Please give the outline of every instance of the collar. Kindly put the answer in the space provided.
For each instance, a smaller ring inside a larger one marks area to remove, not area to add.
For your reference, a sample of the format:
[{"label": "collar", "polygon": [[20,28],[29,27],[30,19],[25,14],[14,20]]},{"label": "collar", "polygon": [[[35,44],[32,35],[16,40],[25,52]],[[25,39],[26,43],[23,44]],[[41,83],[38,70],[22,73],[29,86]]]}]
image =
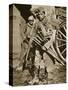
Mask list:
[{"label": "collar", "polygon": [[31,26],[28,22],[27,25],[28,26],[31,28],[34,26],[32,24]]}]

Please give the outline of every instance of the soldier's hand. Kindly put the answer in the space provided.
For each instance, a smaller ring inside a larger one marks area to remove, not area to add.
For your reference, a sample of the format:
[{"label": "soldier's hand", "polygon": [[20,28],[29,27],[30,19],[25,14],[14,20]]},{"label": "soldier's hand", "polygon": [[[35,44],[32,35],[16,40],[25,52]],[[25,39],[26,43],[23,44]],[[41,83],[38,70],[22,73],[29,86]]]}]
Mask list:
[{"label": "soldier's hand", "polygon": [[42,49],[46,51],[48,49],[44,46],[42,46]]}]

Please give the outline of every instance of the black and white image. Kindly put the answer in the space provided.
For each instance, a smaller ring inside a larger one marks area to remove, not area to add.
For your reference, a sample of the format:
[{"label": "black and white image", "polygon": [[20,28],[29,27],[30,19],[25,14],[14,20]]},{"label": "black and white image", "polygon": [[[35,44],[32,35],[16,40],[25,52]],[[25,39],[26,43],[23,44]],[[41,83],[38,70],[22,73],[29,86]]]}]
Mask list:
[{"label": "black and white image", "polygon": [[39,5],[35,5],[17,4],[12,4],[10,5],[9,6],[9,84],[15,86],[36,85],[40,85],[53,84],[66,83],[66,36],[67,29],[66,22],[66,7],[62,6],[53,6]]}]

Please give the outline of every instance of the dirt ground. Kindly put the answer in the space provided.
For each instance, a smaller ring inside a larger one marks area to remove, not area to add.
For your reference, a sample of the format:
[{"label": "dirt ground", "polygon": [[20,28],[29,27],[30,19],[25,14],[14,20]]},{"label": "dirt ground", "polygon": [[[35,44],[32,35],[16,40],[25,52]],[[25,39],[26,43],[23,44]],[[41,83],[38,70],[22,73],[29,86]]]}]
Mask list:
[{"label": "dirt ground", "polygon": [[[60,67],[59,69],[55,69],[54,70],[48,73],[48,84],[59,84],[59,83],[66,83],[66,74],[65,71],[66,71],[65,67]],[[13,85],[17,86],[17,85],[30,85],[24,81],[26,81],[28,82],[29,80],[32,80],[32,77],[30,76],[30,73],[28,72],[28,70],[25,70],[24,73],[23,72],[19,72],[19,71],[18,72],[14,72],[14,77],[13,78],[15,79],[13,80]],[[27,74],[27,73],[29,73]],[[43,84],[43,83],[42,84]]]},{"label": "dirt ground", "polygon": [[[54,64],[49,56],[47,54],[47,58],[48,60],[46,62],[48,74],[48,83],[46,84],[53,84],[66,83],[66,66],[63,66],[57,62]],[[28,70],[24,70],[23,72],[21,71],[14,71],[13,74],[13,85],[15,86],[19,85],[19,86],[23,85],[21,86],[25,85],[29,85],[29,83],[28,82],[32,80],[32,78]],[[43,84],[43,83],[44,82],[40,83]],[[39,83],[38,84],[39,86]]]}]

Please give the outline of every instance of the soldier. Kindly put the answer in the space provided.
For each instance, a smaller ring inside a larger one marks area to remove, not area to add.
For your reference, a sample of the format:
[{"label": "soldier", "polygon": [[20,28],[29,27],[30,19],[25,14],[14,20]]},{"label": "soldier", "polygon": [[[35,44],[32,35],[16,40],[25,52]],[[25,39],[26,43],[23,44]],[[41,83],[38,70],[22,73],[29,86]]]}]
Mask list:
[{"label": "soldier", "polygon": [[[28,53],[29,45],[28,45],[31,37],[32,37],[34,30],[33,32],[34,28],[33,30],[34,26],[34,24],[35,20],[33,15],[32,15],[28,17],[28,22],[24,31],[24,37],[22,45],[21,58],[21,64],[23,63],[23,69],[22,67],[21,67],[22,65],[19,65],[20,66],[16,69],[19,70],[22,68],[23,70],[24,70],[26,66],[25,65],[29,63],[31,63],[28,61],[32,59],[30,58],[33,58],[34,54],[33,56],[34,51],[34,49],[32,54],[32,50],[31,52],[32,48],[30,44],[30,49]],[[27,55],[30,54],[32,55]],[[29,65],[30,65],[31,64],[29,64]]]},{"label": "soldier", "polygon": [[24,67],[28,68],[30,73],[33,78],[34,74],[34,71],[33,73],[34,69],[34,65],[35,53],[35,48],[32,42],[33,39],[32,39],[35,33],[35,28],[34,30],[35,26],[35,19],[33,15],[32,15],[28,17],[28,21],[27,26],[24,33],[25,33],[25,37],[26,36],[23,42],[25,43],[26,49],[25,48],[26,51],[24,57],[25,55],[24,65],[26,62],[26,66]]},{"label": "soldier", "polygon": [[35,83],[39,84],[38,83],[42,80],[43,83],[47,83],[47,80],[46,80],[48,76],[47,69],[46,64],[45,66],[45,61],[43,57],[44,55],[44,49],[46,51],[49,47],[47,49],[46,45],[44,48],[44,44],[48,42],[49,41],[52,34],[52,29],[51,25],[49,26],[48,22],[49,24],[47,17],[45,16],[45,12],[43,8],[39,7],[41,8],[37,8],[39,9],[38,12],[37,17],[38,21],[36,25],[37,25],[36,28],[36,33],[39,35],[35,37],[38,39],[35,39],[35,40],[38,45],[36,46],[35,55],[35,61],[34,66],[35,64],[35,69],[34,73],[35,73],[34,79],[30,82],[31,84]]}]

